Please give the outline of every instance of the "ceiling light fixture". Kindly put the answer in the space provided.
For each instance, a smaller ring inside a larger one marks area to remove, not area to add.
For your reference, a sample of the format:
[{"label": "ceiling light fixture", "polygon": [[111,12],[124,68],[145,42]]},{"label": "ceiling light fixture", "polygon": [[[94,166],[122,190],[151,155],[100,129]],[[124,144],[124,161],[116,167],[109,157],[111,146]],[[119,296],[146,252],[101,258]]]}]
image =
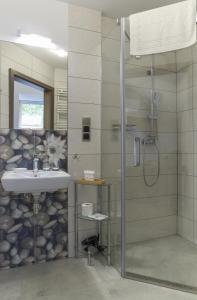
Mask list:
[{"label": "ceiling light fixture", "polygon": [[50,49],[54,49],[54,51],[57,47],[52,41],[50,38],[48,38],[35,34],[20,34],[17,39],[16,42],[18,43],[27,45],[32,46],[44,48]]},{"label": "ceiling light fixture", "polygon": [[68,52],[63,49],[51,49],[50,51],[56,55],[63,58],[63,57],[67,57],[68,56]]}]

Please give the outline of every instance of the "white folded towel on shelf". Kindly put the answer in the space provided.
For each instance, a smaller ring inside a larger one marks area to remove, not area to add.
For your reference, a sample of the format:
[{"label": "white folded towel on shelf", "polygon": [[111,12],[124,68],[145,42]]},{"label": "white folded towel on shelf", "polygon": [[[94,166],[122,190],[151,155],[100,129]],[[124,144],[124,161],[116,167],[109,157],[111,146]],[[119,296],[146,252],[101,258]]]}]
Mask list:
[{"label": "white folded towel on shelf", "polygon": [[196,0],[186,0],[178,3],[131,15],[129,18],[130,20],[130,55],[143,55],[166,52],[183,48],[193,45],[196,41]]}]

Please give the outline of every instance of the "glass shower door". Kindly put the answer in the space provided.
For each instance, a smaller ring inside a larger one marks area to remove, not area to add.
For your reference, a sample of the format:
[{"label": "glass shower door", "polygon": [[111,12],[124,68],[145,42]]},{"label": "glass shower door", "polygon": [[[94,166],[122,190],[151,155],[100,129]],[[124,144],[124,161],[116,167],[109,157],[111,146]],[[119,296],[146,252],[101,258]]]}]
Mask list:
[{"label": "glass shower door", "polygon": [[[177,130],[176,107],[176,67],[175,52],[139,57],[134,57],[129,54],[130,44],[128,38],[124,37],[125,52],[124,65],[124,119],[124,158],[123,162],[125,166],[124,191],[125,207],[124,214],[125,237],[124,249],[125,257],[124,263],[126,275],[142,280],[161,282],[176,282],[175,272],[176,268],[172,269],[172,260],[171,255],[177,255],[172,246],[177,242],[176,230],[177,210]],[[124,31],[128,33],[126,36],[130,36],[129,31],[128,21],[126,18]]]}]

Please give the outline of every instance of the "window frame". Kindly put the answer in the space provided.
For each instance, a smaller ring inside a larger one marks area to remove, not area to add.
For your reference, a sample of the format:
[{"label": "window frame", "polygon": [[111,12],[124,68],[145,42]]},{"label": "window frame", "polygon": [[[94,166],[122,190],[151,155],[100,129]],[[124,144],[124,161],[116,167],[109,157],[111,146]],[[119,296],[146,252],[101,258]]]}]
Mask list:
[{"label": "window frame", "polygon": [[43,88],[44,90],[44,129],[54,129],[54,87],[52,87],[46,84],[19,72],[10,68],[9,71],[9,128],[13,128],[14,126],[14,84],[15,80],[20,79],[21,79],[30,83],[38,86]]}]

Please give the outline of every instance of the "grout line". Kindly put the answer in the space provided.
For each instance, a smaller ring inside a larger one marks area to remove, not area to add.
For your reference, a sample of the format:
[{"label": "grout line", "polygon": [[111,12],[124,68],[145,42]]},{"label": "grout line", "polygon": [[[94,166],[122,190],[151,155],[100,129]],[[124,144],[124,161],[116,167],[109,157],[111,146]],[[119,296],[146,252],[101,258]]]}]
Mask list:
[{"label": "grout line", "polygon": [[100,34],[102,34],[102,32],[100,31],[93,30],[80,27],[76,26],[68,25],[68,28],[77,29],[90,32]]},{"label": "grout line", "polygon": [[82,77],[78,75],[72,75],[68,74],[68,80],[70,78],[75,79],[79,79],[90,80],[95,81],[102,82],[102,79],[94,78],[86,77]]},{"label": "grout line", "polygon": [[85,105],[92,105],[100,107],[102,105],[98,103],[88,102],[82,102],[75,100],[77,101],[71,101],[70,100],[69,105],[75,104],[74,105],[76,104]]},{"label": "grout line", "polygon": [[100,53],[100,55],[88,53],[86,52],[82,52],[78,51],[68,50],[68,55],[73,53],[74,54],[80,54],[81,55],[94,57],[101,58],[102,57]]}]

